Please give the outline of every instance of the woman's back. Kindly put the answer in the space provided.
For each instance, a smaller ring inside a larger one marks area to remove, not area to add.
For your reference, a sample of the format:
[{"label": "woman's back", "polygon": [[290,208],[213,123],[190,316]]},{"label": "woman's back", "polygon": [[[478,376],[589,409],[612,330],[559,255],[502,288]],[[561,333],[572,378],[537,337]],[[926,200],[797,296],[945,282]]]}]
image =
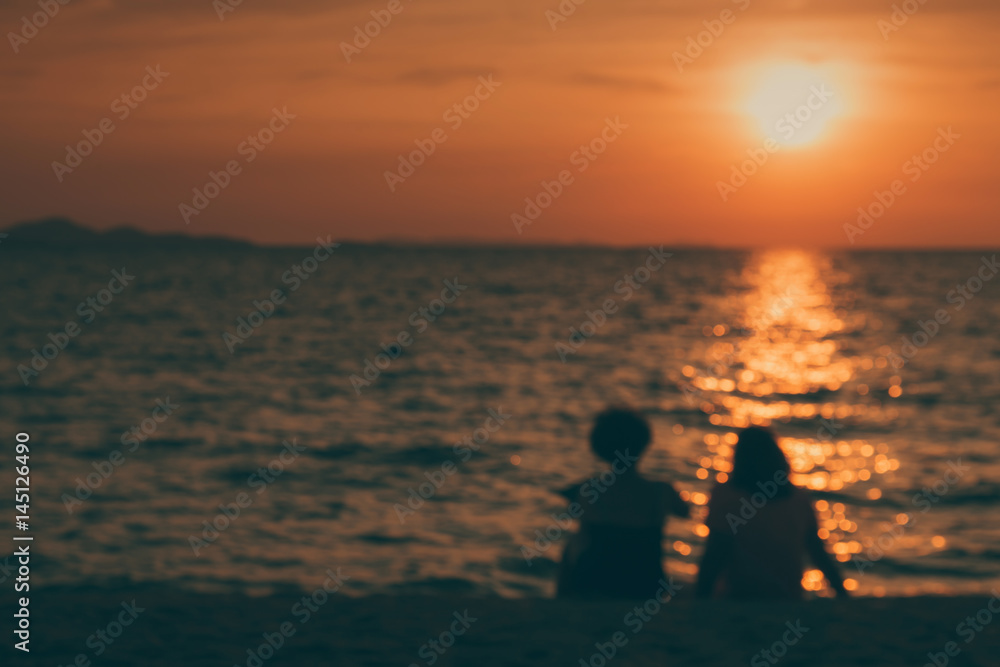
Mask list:
[{"label": "woman's back", "polygon": [[735,598],[798,598],[802,596],[801,579],[807,556],[807,541],[815,523],[811,501],[805,492],[795,487],[783,497],[766,498],[759,490],[753,494],[728,483],[719,485],[714,489],[709,505],[709,516],[706,523],[711,533],[732,541],[731,555],[718,580],[716,592]]}]

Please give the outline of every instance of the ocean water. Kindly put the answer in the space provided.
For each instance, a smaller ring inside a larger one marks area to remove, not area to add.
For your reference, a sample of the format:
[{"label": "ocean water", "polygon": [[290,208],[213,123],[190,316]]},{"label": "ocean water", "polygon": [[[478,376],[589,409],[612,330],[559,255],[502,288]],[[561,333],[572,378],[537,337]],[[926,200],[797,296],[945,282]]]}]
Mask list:
[{"label": "ocean water", "polygon": [[[12,481],[14,433],[31,434],[33,574],[42,583],[107,584],[154,581],[201,589],[263,592],[286,586],[314,589],[328,567],[349,576],[347,594],[454,591],[520,597],[551,595],[562,542],[552,515],[565,509],[555,490],[598,471],[585,443],[591,418],[608,403],[630,402],[650,416],[656,441],[641,465],[646,474],[672,481],[696,507],[693,520],[670,522],[665,542],[668,569],[682,581],[693,578],[704,541],[703,506],[714,482],[725,478],[737,428],[772,421],[796,470],[794,481],[813,490],[825,535],[860,595],[978,592],[1000,582],[1000,416],[1000,280],[991,279],[983,253],[818,253],[802,251],[719,252],[673,249],[665,259],[645,249],[340,247],[325,261],[312,263],[312,248],[224,250],[12,249],[0,247],[0,297],[3,303],[0,394],[3,480]],[[276,290],[284,297],[245,340],[224,337]],[[36,376],[23,370],[69,322],[80,329]],[[135,276],[118,294],[104,293],[114,270]],[[807,588],[819,589],[814,573],[806,573]],[[397,357],[379,356],[384,343]]]}]

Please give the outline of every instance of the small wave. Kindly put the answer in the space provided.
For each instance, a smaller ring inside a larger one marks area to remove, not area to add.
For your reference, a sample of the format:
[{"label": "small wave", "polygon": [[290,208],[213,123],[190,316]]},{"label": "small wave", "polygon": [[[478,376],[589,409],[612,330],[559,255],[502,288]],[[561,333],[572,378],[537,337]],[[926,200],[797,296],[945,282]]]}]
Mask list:
[{"label": "small wave", "polygon": [[412,536],[393,536],[370,533],[369,534],[359,535],[354,538],[365,542],[376,544],[404,544],[424,541]]},{"label": "small wave", "polygon": [[[970,505],[993,505],[1000,502],[1000,485],[982,482],[968,489],[960,488],[946,491],[942,496],[931,496],[929,500],[935,505],[957,506]],[[923,490],[915,490],[911,493],[918,494],[923,493]],[[934,497],[939,498],[935,503]],[[933,487],[930,488],[933,493]]]},{"label": "small wave", "polygon": [[920,560],[906,561],[885,557],[873,562],[873,572],[877,571],[881,576],[896,576],[947,577],[962,579],[980,579],[984,578],[984,572],[967,566],[953,566],[929,564]]},{"label": "small wave", "polygon": [[359,443],[348,443],[346,444],[330,447],[323,449],[315,449],[310,450],[309,455],[314,458],[336,460],[356,458],[359,453],[367,451],[369,448]]}]

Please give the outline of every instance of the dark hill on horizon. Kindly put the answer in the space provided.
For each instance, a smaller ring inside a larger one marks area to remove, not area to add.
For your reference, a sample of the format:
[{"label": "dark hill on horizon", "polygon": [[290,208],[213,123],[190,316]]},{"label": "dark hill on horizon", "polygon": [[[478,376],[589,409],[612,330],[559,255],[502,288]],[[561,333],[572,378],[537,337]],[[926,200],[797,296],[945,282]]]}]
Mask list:
[{"label": "dark hill on horizon", "polygon": [[2,242],[24,244],[37,246],[68,246],[161,247],[197,247],[201,248],[238,247],[257,247],[253,243],[244,240],[222,237],[196,237],[181,233],[152,234],[130,227],[120,226],[104,232],[96,231],[65,218],[55,217],[14,224],[0,231],[7,235]]}]

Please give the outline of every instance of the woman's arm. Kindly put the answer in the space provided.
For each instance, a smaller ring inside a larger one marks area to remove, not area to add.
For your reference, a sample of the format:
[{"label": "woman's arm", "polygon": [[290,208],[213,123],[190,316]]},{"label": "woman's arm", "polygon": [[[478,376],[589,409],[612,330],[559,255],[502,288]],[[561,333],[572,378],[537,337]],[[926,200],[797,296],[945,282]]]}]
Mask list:
[{"label": "woman's arm", "polygon": [[707,540],[705,550],[700,561],[696,589],[696,596],[703,598],[710,597],[715,589],[716,582],[719,576],[725,569],[731,557],[734,545],[733,537],[726,533],[718,531],[711,531]]},{"label": "woman's arm", "polygon": [[808,524],[806,538],[806,550],[811,560],[824,575],[831,586],[835,591],[838,597],[847,597],[848,595],[843,583],[843,579],[836,563],[831,557],[824,542],[818,535],[818,525],[811,501],[809,505]]},{"label": "woman's arm", "polygon": [[705,525],[710,531],[705,544],[705,548],[700,562],[696,587],[696,596],[701,597],[711,597],[715,589],[718,578],[725,570],[732,559],[735,548],[735,539],[723,518],[724,502],[722,498],[724,491],[718,484],[712,491],[708,505],[708,513],[705,519]]}]

